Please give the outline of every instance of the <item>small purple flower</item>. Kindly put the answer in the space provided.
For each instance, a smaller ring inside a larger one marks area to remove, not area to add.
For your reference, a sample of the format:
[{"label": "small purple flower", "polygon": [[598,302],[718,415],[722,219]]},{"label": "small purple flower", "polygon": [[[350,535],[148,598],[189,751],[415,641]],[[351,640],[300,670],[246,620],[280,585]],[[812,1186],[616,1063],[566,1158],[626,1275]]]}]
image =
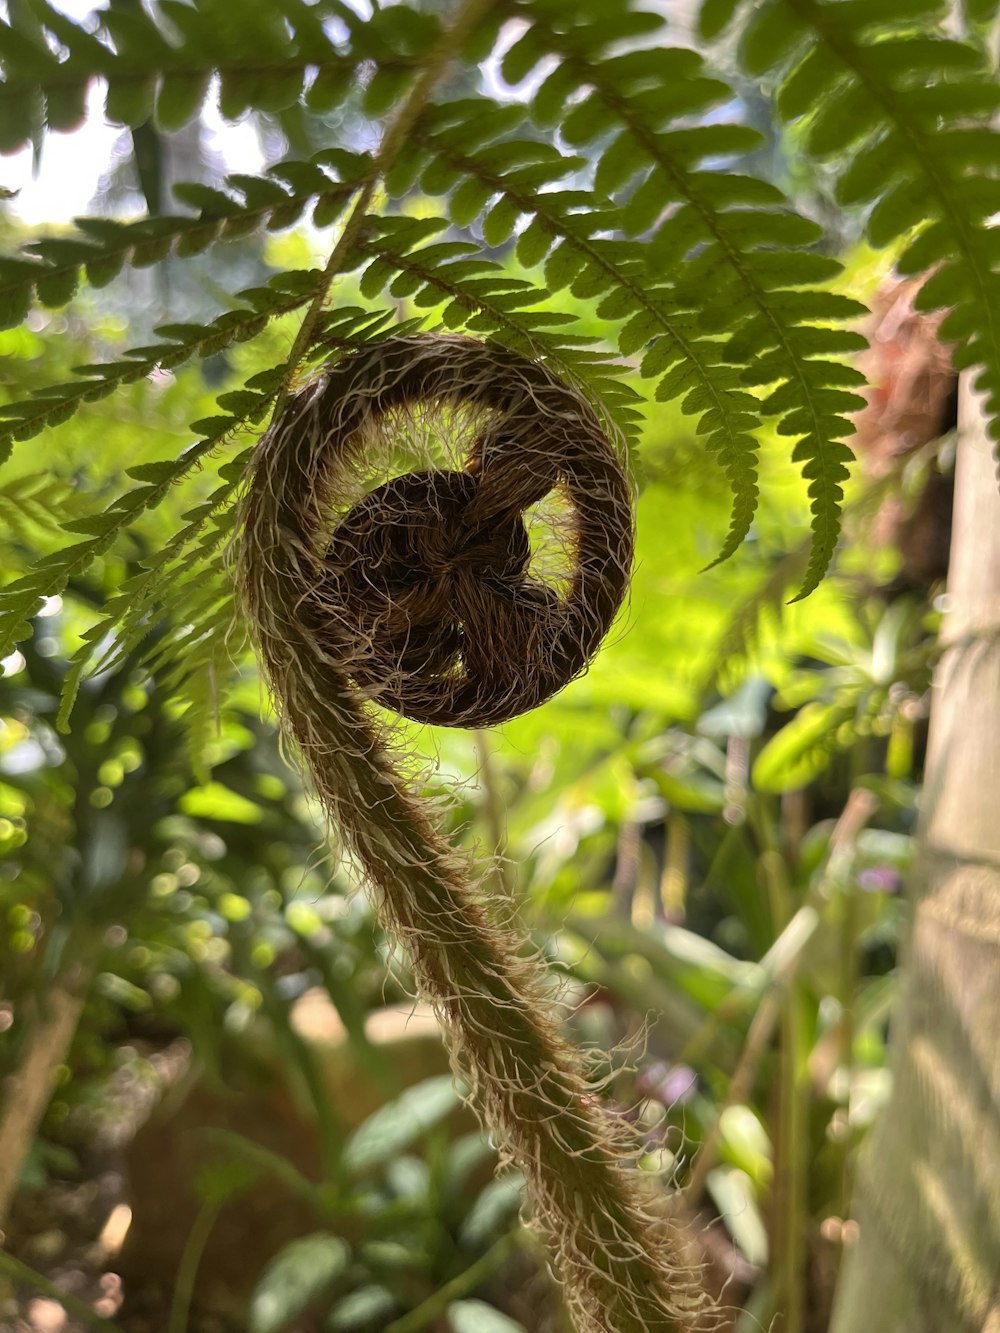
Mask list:
[{"label": "small purple flower", "polygon": [[658,1101],[666,1107],[685,1104],[691,1100],[696,1090],[697,1078],[696,1072],[689,1066],[683,1064],[671,1065],[661,1062],[656,1062],[646,1067],[642,1074],[641,1085],[646,1095]]},{"label": "small purple flower", "polygon": [[858,877],[858,886],[866,892],[875,893],[894,893],[898,891],[901,885],[901,877],[898,871],[890,866],[880,866],[863,870]]}]

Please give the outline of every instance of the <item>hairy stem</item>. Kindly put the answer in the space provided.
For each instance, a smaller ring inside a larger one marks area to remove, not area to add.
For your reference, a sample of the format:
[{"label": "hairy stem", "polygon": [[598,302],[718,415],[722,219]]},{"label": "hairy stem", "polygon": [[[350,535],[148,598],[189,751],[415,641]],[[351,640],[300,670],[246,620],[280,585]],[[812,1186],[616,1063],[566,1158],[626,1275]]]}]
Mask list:
[{"label": "hairy stem", "polygon": [[[545,686],[549,693],[583,668],[582,637],[596,648],[595,609],[616,610],[631,547],[626,483],[593,415],[543,368],[458,337],[377,343],[297,395],[261,443],[243,508],[239,574],[244,606],[285,727],[296,743],[333,828],[362,871],[390,932],[406,948],[421,992],[433,1005],[451,1045],[454,1061],[505,1159],[524,1172],[536,1227],[543,1233],[580,1333],[671,1333],[705,1327],[707,1299],[700,1291],[675,1230],[657,1211],[652,1183],[632,1167],[643,1148],[626,1119],[602,1103],[582,1055],[561,1035],[551,981],[512,919],[511,895],[497,893],[491,864],[481,873],[443,839],[386,748],[385,732],[357,680],[377,650],[335,594],[344,566],[328,555],[350,524],[349,515],[330,538],[331,513],[359,468],[367,417],[384,411],[397,383],[432,385],[449,403],[468,389],[470,373],[498,405],[508,401],[502,435],[508,446],[525,436],[577,498],[578,550],[571,598],[543,602],[560,610],[555,624],[574,625],[563,659],[568,675]],[[395,530],[426,532],[437,516],[431,508],[401,515]],[[490,483],[509,496],[526,484],[513,465]],[[625,524],[602,534],[594,514],[606,510]],[[430,684],[452,690],[455,676],[439,669]],[[526,708],[543,697],[537,678],[528,690]],[[490,720],[503,720],[492,697],[484,703]],[[372,559],[364,576],[373,581],[382,567]],[[482,637],[503,639],[501,621]]]}]

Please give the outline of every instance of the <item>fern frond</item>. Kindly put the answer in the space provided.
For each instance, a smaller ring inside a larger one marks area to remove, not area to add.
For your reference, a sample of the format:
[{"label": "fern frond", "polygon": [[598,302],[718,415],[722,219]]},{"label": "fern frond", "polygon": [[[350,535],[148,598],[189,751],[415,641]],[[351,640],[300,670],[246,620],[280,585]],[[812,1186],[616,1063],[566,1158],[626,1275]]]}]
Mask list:
[{"label": "fern frond", "polygon": [[[591,146],[598,158],[594,185],[614,199],[621,231],[643,243],[618,243],[615,270],[631,264],[637,285],[653,297],[635,310],[635,297],[616,283],[598,313],[632,312],[618,336],[624,352],[660,335],[666,335],[659,398],[684,397],[685,409],[703,415],[703,427],[734,486],[734,515],[722,557],[734,550],[748,527],[756,502],[755,453],[750,431],[758,414],[778,416],[778,432],[795,438],[793,456],[804,465],[813,516],[813,549],[800,596],[814,588],[829,564],[840,529],[842,486],[852,454],[841,440],[853,430],[842,413],[862,407],[862,400],[847,387],[864,382],[859,373],[828,355],[858,348],[861,340],[846,330],[834,331],[825,346],[815,342],[813,323],[848,319],[864,311],[858,303],[815,288],[838,275],[840,264],[812,250],[823,229],[792,211],[780,190],[750,176],[713,169],[712,161],[731,159],[760,142],[756,132],[734,123],[689,123],[735,95],[724,81],[705,75],[701,57],[689,49],[651,47],[619,54],[621,38],[645,37],[664,22],[656,15],[636,12],[611,19],[594,3],[569,10],[549,0],[526,0],[510,5],[529,25],[502,61],[505,77],[517,83],[544,61],[556,62],[532,96],[531,112],[540,125],[559,122],[563,138],[573,147]],[[757,399],[748,389],[773,385],[770,393]],[[687,346],[678,345],[678,332],[687,333]],[[658,360],[655,355],[644,363],[648,373]]]},{"label": "fern frond", "polygon": [[[30,630],[30,621],[46,597],[62,593],[70,581],[81,576],[98,557],[108,550],[122,533],[130,529],[141,516],[161,503],[172,487],[183,479],[228,437],[258,415],[269,396],[242,390],[238,398],[251,397],[255,400],[250,410],[237,414],[226,413],[193,423],[192,429],[200,436],[176,459],[127,468],[126,475],[141,484],[121,494],[109,507],[64,521],[61,526],[66,533],[84,534],[84,539],[57,549],[36,562],[34,569],[0,589],[0,657],[6,655]],[[89,641],[88,657],[97,648],[99,637]],[[221,405],[230,395],[223,395],[219,401]]]},{"label": "fern frond", "polygon": [[905,241],[896,265],[902,275],[930,274],[916,299],[919,309],[951,309],[941,325],[941,338],[956,343],[956,368],[980,367],[975,386],[986,395],[992,435],[1000,447],[1000,247],[990,221],[1000,208],[1000,139],[988,124],[1000,104],[1000,88],[985,53],[974,43],[943,36],[941,24],[952,8],[940,0],[903,4],[877,0],[765,0],[742,29],[739,54],[746,72],[776,81],[775,106],[785,121],[804,121],[804,149],[817,158],[834,160],[839,203],[868,208],[867,237],[875,247]]},{"label": "fern frond", "polygon": [[[197,216],[165,215],[124,222],[103,218],[82,217],[75,220],[75,234],[43,238],[26,244],[20,256],[0,257],[0,328],[14,327],[25,318],[35,297],[46,306],[60,306],[72,299],[84,275],[92,287],[102,287],[115,278],[125,266],[143,267],[155,264],[171,254],[179,258],[200,254],[218,242],[240,238],[259,228],[275,231],[295,224],[311,204],[315,225],[330,226],[362,185],[371,166],[368,155],[326,150],[307,161],[288,160],[276,165],[265,176],[229,175],[225,191],[197,183],[178,184],[173,191],[180,201],[199,209]],[[338,174],[336,180],[322,168],[333,167]]]},{"label": "fern frond", "polygon": [[[128,350],[120,361],[77,367],[79,379],[45,387],[30,398],[0,405],[0,463],[9,455],[13,442],[27,439],[47,428],[62,424],[86,404],[110,396],[122,385],[143,379],[158,368],[171,369],[191,358],[212,356],[234,343],[251,339],[265,327],[269,319],[307,305],[315,290],[319,272],[312,270],[290,270],[274,276],[267,285],[245,289],[237,294],[250,308],[225,312],[206,325],[183,323],[163,325],[155,331],[169,341]],[[262,413],[270,400],[255,383],[248,394],[219,400],[223,407],[235,407],[243,418]],[[232,429],[233,418],[218,418],[229,423],[224,429]]]},{"label": "fern frond", "polygon": [[[101,615],[83,635],[64,683],[56,724],[65,731],[81,684],[88,675],[113,669],[131,656],[155,626],[166,626],[166,633],[157,639],[143,665],[164,673],[160,683],[173,689],[174,673],[199,669],[200,658],[191,651],[211,635],[204,621],[219,599],[228,594],[221,553],[233,533],[233,499],[253,450],[251,445],[218,468],[219,486],[182,516],[183,523],[169,541],[142,557],[138,572],[127,579],[105,603]],[[282,383],[284,366],[278,365],[253,375],[243,390],[222,394],[217,403],[233,415],[194,424],[209,429],[205,445],[228,434],[233,428],[258,421]],[[328,356],[333,345],[346,351],[400,328],[392,313],[347,306],[327,312],[314,344]],[[189,732],[192,755],[203,752],[195,732],[204,739],[207,715],[192,707]],[[82,528],[88,531],[94,522],[92,516],[85,519]],[[0,591],[0,627],[4,608]],[[137,513],[153,506],[142,504]]]},{"label": "fern frond", "polygon": [[152,118],[162,130],[176,130],[197,116],[215,75],[219,79],[219,109],[233,121],[249,110],[278,112],[303,99],[311,110],[324,113],[340,104],[364,80],[370,103],[398,95],[420,67],[420,58],[439,30],[436,18],[407,11],[407,21],[348,22],[347,6],[336,7],[342,41],[332,36],[327,7],[298,0],[283,0],[280,5],[249,3],[235,8],[225,0],[204,0],[196,6],[161,0],[148,7],[104,8],[87,27],[42,0],[31,0],[35,23],[30,31],[11,23],[0,23],[0,152],[13,152],[36,138],[42,128],[71,131],[85,119],[88,88],[96,77],[107,84],[106,113],[109,120],[134,127]]},{"label": "fern frond", "polygon": [[497,245],[508,239],[520,220],[531,219],[517,240],[517,258],[528,268],[543,265],[547,291],[567,288],[580,299],[601,298],[597,313],[621,325],[617,339],[622,353],[629,356],[656,335],[663,340],[658,354],[641,365],[659,363],[659,371],[672,362],[682,362],[695,373],[691,387],[701,386],[711,407],[702,410],[700,429],[706,433],[706,447],[718,455],[729,479],[735,500],[731,530],[719,560],[734,552],[749,528],[757,497],[754,398],[723,382],[736,378],[718,365],[717,346],[684,314],[674,314],[649,283],[644,260],[628,246],[600,234],[620,227],[619,210],[607,200],[584,191],[545,188],[584,167],[587,159],[563,154],[549,144],[528,139],[497,139],[525,121],[524,109],[489,102],[483,115],[483,98],[433,107],[411,134],[407,153],[396,163],[403,176],[390,184],[405,187],[416,178],[427,194],[448,190],[448,211],[453,222],[461,227],[483,213],[482,234],[486,244]]},{"label": "fern frond", "polygon": [[231,501],[252,450],[248,447],[218,470],[222,483],[206,500],[184,514],[184,524],[168,543],[141,559],[139,572],[123,582],[116,594],[105,602],[101,616],[83,635],[82,643],[74,655],[62,691],[56,726],[68,731],[70,715],[84,677],[115,668],[132,655],[155,624],[161,622],[175,626],[188,623],[191,613],[184,600],[194,590],[203,590],[218,564],[218,551],[232,533]]},{"label": "fern frond", "polygon": [[207,755],[213,741],[218,738],[220,700],[224,694],[227,681],[246,643],[246,636],[237,614],[232,586],[217,563],[213,576],[198,579],[198,596],[191,596],[192,586],[185,586],[177,591],[188,598],[178,597],[184,619],[170,627],[166,636],[156,641],[144,662],[168,698],[185,701],[179,715],[185,734],[189,759],[196,777],[204,783],[209,779]]},{"label": "fern frond", "polygon": [[38,531],[51,535],[59,533],[66,519],[81,512],[81,497],[68,481],[51,473],[31,473],[5,480],[0,484],[0,525],[13,540],[29,549]]}]

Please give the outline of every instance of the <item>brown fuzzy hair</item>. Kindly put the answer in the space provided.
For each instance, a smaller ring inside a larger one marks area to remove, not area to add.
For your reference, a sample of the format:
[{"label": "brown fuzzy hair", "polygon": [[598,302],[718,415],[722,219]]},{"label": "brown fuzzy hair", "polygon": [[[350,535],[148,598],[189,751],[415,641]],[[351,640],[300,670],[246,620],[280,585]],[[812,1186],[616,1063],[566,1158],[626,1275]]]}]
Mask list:
[{"label": "brown fuzzy hair", "polygon": [[[647,1184],[630,1165],[639,1150],[626,1123],[603,1106],[578,1053],[558,1031],[551,982],[481,875],[443,840],[389,756],[374,703],[421,721],[467,726],[494,725],[540,703],[584,669],[624,599],[633,550],[630,490],[617,453],[588,401],[539,362],[465,336],[413,335],[373,342],[337,361],[288,400],[257,449],[243,508],[238,576],[246,613],[285,728],[297,744],[335,832],[359,863],[389,930],[407,949],[421,991],[435,1007],[464,1081],[503,1155],[525,1173],[530,1207],[580,1330],[632,1333],[693,1328],[703,1301],[674,1236],[651,1212]],[[551,492],[564,497],[567,568],[559,588],[539,577],[522,515]],[[463,467],[424,468],[384,480],[394,445],[460,434],[468,429]]]}]

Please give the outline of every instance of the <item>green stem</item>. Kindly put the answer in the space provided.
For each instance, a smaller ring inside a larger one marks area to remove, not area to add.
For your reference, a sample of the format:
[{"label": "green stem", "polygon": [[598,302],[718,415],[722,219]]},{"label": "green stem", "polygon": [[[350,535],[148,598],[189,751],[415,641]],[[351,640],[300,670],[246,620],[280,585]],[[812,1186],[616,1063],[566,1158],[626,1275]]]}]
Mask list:
[{"label": "green stem", "polygon": [[[854,1050],[856,1035],[855,1000],[858,983],[858,963],[860,915],[857,888],[851,877],[842,884],[842,907],[843,915],[840,934],[840,1005],[839,1036],[840,1056],[846,1075],[846,1096],[848,1117],[850,1113],[854,1078]],[[854,1154],[851,1150],[850,1136],[845,1133],[842,1146],[843,1152],[840,1189],[841,1193],[840,1215],[847,1217],[853,1190]]]},{"label": "green stem", "polygon": [[[829,857],[823,874],[806,895],[796,918],[804,927],[796,933],[796,947],[790,952],[784,952],[775,969],[769,988],[759,999],[741,1053],[715,1121],[703,1140],[684,1191],[685,1202],[693,1206],[698,1202],[708,1174],[715,1162],[721,1138],[720,1127],[722,1114],[730,1106],[749,1102],[761,1062],[784,1010],[784,997],[797,976],[807,945],[819,923],[822,906],[836,887],[844,883],[858,835],[874,812],[877,803],[870,792],[858,787],[851,795],[831,837]],[[746,992],[739,988],[726,998],[680,1050],[676,1058],[678,1063],[695,1063],[704,1053],[719,1030],[731,1020],[741,1016],[748,1004]]]},{"label": "green stem", "polygon": [[505,899],[511,898],[514,893],[510,863],[506,860],[506,826],[503,800],[499,787],[498,776],[492,754],[489,735],[483,728],[476,728],[474,735],[479,767],[479,774],[484,796],[483,811],[492,853],[495,858],[494,876],[499,890]]},{"label": "green stem", "polygon": [[777,1256],[778,1284],[784,1307],[783,1333],[803,1333],[805,1310],[805,1243],[808,1224],[806,1153],[806,1119],[808,1087],[805,1077],[805,1052],[803,1048],[802,998],[794,982],[786,997],[781,1024],[781,1047],[780,1070],[781,1171],[783,1186],[779,1192],[781,1246]]},{"label": "green stem", "polygon": [[515,1250],[520,1242],[521,1232],[514,1232],[501,1237],[483,1256],[414,1309],[386,1327],[385,1333],[418,1333],[446,1314],[449,1305],[476,1290],[486,1278],[499,1268]]},{"label": "green stem", "polygon": [[[774,1008],[779,1018],[780,1043],[777,1129],[775,1136],[775,1171],[772,1232],[777,1298],[783,1318],[783,1333],[802,1333],[804,1306],[804,1237],[807,1220],[804,1195],[803,1094],[806,1086],[800,1076],[801,1027],[797,986],[791,977],[787,989],[778,993]],[[747,812],[761,848],[760,867],[765,882],[775,941],[789,922],[791,911],[791,892],[788,869],[780,849],[771,812],[761,801],[750,801]]]},{"label": "green stem", "polygon": [[316,1053],[299,1034],[291,1021],[287,1005],[269,989],[266,993],[266,1009],[272,1021],[278,1046],[283,1050],[289,1063],[296,1071],[308,1097],[320,1131],[320,1141],[324,1173],[328,1180],[339,1181],[342,1175],[343,1163],[342,1149],[344,1137],[343,1123],[317,1065]]},{"label": "green stem", "polygon": [[214,1200],[203,1205],[196,1218],[184,1247],[179,1264],[167,1333],[187,1333],[189,1326],[189,1315],[197,1273],[207,1243],[222,1207],[220,1202]]}]

